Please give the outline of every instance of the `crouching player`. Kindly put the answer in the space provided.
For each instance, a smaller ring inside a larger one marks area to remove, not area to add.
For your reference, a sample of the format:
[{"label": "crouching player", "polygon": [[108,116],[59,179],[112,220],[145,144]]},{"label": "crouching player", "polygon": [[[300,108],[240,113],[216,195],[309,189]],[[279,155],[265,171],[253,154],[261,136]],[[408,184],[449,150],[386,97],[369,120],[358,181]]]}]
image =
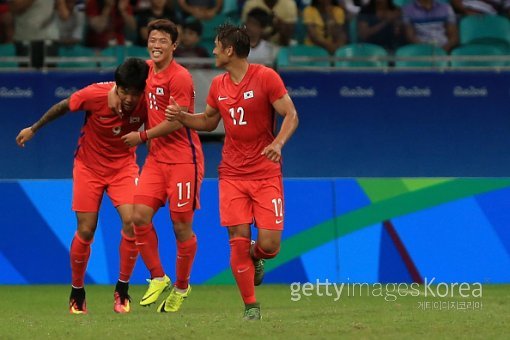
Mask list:
[{"label": "crouching player", "polygon": [[[127,146],[121,138],[125,134],[138,130],[147,119],[146,103],[143,96],[149,67],[143,59],[129,58],[115,70],[115,82],[93,84],[74,93],[68,98],[52,106],[35,124],[20,131],[16,139],[17,144],[22,147],[30,140],[41,127],[70,111],[86,111],[86,118],[80,136],[75,156],[73,171],[73,194],[72,209],[76,212],[77,222],[77,230],[70,246],[70,258],[72,273],[72,285],[69,303],[70,314],[87,314],[84,284],[85,273],[89,259],[91,246],[98,221],[98,212],[104,191],[108,195],[116,208],[122,221],[121,241],[119,249],[120,255],[120,274],[114,293],[114,312],[127,314],[130,310],[130,298],[128,294],[128,283],[135,265],[138,253],[132,226],[133,198],[139,171],[136,161],[135,148]],[[124,113],[122,117],[108,109],[108,92],[115,85]]]}]

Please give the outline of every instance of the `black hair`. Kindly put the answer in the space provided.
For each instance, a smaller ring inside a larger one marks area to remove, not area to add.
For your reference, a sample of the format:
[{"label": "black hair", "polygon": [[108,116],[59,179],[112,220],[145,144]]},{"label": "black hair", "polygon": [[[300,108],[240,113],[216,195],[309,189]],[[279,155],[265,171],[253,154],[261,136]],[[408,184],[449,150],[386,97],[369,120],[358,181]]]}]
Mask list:
[{"label": "black hair", "polygon": [[184,23],[182,27],[184,31],[184,29],[188,29],[195,32],[200,36],[202,35],[203,27],[202,23],[200,21],[196,20],[195,21],[187,22]]},{"label": "black hair", "polygon": [[225,23],[217,27],[217,37],[219,42],[221,42],[223,48],[227,48],[232,46],[237,56],[241,58],[245,58],[249,55],[250,49],[250,40],[248,35],[246,31],[246,27],[242,27],[234,25],[230,23]]},{"label": "black hair", "polygon": [[162,31],[167,33],[170,34],[173,43],[177,42],[178,38],[178,29],[176,24],[171,21],[167,19],[157,19],[150,22],[149,22],[147,26],[148,30],[148,34],[150,35],[151,31],[156,30]]},{"label": "black hair", "polygon": [[248,18],[252,18],[257,21],[262,28],[266,28],[266,27],[271,25],[272,23],[272,16],[262,8],[255,8],[248,12],[247,17]]},{"label": "black hair", "polygon": [[145,60],[138,58],[128,58],[120,65],[119,65],[115,71],[115,81],[117,86],[135,90],[140,92],[144,91],[149,70],[149,66],[147,64]]}]

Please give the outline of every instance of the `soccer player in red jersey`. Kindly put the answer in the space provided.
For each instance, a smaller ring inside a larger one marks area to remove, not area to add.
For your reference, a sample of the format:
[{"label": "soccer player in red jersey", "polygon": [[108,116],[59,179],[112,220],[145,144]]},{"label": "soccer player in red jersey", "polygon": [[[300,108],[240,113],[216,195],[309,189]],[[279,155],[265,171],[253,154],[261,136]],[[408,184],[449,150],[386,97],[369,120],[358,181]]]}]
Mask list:
[{"label": "soccer player in red jersey", "polygon": [[[86,314],[87,310],[85,297],[84,278],[90,254],[90,250],[98,220],[98,212],[104,191],[108,195],[116,208],[122,221],[120,252],[120,273],[114,294],[114,311],[118,313],[126,313],[130,311],[130,298],[128,294],[128,283],[135,265],[138,254],[132,223],[134,193],[139,171],[136,161],[135,148],[127,146],[121,138],[124,134],[137,130],[146,122],[147,114],[146,105],[143,95],[149,68],[143,59],[129,58],[115,70],[115,83],[111,82],[93,84],[74,93],[68,98],[52,106],[35,124],[20,131],[15,141],[23,147],[41,127],[71,111],[86,111],[86,119],[81,132],[75,156],[73,174],[73,202],[72,207],[77,217],[77,229],[70,248],[70,255],[72,274],[72,287],[69,304],[71,314]],[[108,108],[108,93],[115,85],[125,115],[121,118]]]},{"label": "soccer player in red jersey", "polygon": [[[219,27],[213,52],[216,59],[216,66],[224,68],[227,72],[214,78],[211,84],[204,113],[191,115],[176,105],[170,105],[166,110],[166,116],[169,121],[177,121],[195,130],[206,131],[214,131],[222,118],[225,128],[225,139],[219,171],[219,199],[221,224],[228,227],[229,241],[231,249],[230,258],[231,269],[245,305],[244,320],[260,320],[260,307],[256,300],[254,286],[262,283],[264,259],[274,258],[279,251],[284,222],[284,209],[281,164],[281,149],[297,128],[298,118],[295,107],[279,75],[273,70],[264,66],[250,63],[246,60],[250,50],[250,41],[245,29],[226,24]],[[274,132],[276,127],[275,112],[284,117],[280,130],[276,136]],[[258,229],[258,237],[256,242],[251,242],[251,227],[252,222]]]},{"label": "soccer player in red jersey", "polygon": [[[143,260],[150,272],[151,278],[148,289],[140,301],[141,305],[146,306],[156,302],[161,293],[170,287],[170,280],[163,269],[159,255],[157,235],[152,222],[153,217],[159,208],[169,199],[169,209],[177,244],[176,280],[169,295],[157,308],[157,312],[176,312],[190,292],[189,278],[197,248],[197,240],[192,228],[193,217],[195,209],[199,208],[199,191],[203,177],[204,169],[202,148],[197,132],[181,125],[177,122],[168,122],[165,118],[165,111],[171,95],[184,111],[194,112],[194,87],[190,73],[173,59],[173,53],[177,45],[178,33],[177,26],[167,19],[152,20],[148,25],[148,49],[151,60],[147,61],[149,69],[145,94],[148,110],[148,130],[138,133],[132,133],[123,137],[127,145],[135,145],[150,140],[148,156],[143,167],[135,194],[135,202],[133,219],[136,242]],[[165,123],[169,125],[165,131]],[[117,106],[112,102],[111,107]]]}]

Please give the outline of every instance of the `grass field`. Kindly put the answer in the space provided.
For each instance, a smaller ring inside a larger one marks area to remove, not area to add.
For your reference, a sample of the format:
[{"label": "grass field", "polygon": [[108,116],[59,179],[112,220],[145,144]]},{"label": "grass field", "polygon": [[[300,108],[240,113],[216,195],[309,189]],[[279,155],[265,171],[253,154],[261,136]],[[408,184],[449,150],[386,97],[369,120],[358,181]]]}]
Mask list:
[{"label": "grass field", "polygon": [[[335,302],[335,296],[304,296],[298,301],[291,301],[291,291],[289,285],[268,285],[257,288],[258,299],[261,303],[263,319],[259,322],[242,322],[243,306],[235,286],[194,286],[190,298],[184,303],[180,312],[173,314],[157,314],[154,306],[143,308],[137,304],[146,286],[132,286],[129,294],[133,297],[132,312],[123,316],[112,312],[112,298],[113,286],[92,285],[87,287],[88,315],[69,315],[67,308],[69,286],[0,286],[0,339],[38,339],[43,338],[66,339],[167,339],[192,338],[235,338],[252,336],[259,338],[404,338],[419,336],[430,338],[507,338],[510,330],[510,285],[483,285],[483,296],[469,299],[456,296],[443,298],[424,296],[423,286],[419,296],[400,296],[394,301],[386,301],[382,296],[343,296]],[[480,302],[480,307],[459,310],[464,302]],[[455,309],[439,309],[437,303],[446,302]],[[426,302],[430,303],[429,308],[424,307]]]}]

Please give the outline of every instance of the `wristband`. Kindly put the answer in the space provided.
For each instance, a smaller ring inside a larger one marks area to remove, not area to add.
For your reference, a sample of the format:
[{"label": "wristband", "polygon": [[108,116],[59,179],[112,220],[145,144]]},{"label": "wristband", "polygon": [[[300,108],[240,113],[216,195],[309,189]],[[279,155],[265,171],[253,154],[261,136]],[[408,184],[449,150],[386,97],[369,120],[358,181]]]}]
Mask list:
[{"label": "wristband", "polygon": [[147,130],[143,130],[145,131],[140,131],[139,134],[140,138],[142,142],[146,142],[148,139],[148,137]]}]

